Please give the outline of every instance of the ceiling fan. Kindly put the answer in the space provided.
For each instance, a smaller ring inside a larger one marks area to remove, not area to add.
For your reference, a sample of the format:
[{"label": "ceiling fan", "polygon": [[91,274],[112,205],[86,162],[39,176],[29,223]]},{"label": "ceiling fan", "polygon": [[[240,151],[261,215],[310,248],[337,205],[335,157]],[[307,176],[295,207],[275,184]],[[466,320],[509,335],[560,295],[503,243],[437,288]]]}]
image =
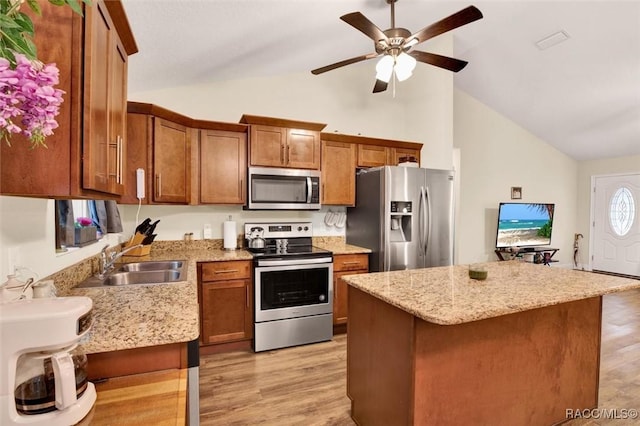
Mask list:
[{"label": "ceiling fan", "polygon": [[373,93],[385,91],[393,75],[401,82],[410,77],[417,61],[429,64],[455,72],[459,71],[467,65],[466,61],[423,51],[411,50],[414,46],[434,37],[482,18],[482,13],[474,6],[470,6],[455,13],[412,34],[408,29],[395,27],[395,12],[394,5],[397,0],[385,0],[391,5],[391,28],[384,31],[381,30],[360,12],[354,12],[341,16],[340,19],[363,33],[374,41],[376,52],[344,60],[336,63],[312,70],[312,74],[317,75],[341,67],[373,58],[382,57],[376,66],[376,80]]}]

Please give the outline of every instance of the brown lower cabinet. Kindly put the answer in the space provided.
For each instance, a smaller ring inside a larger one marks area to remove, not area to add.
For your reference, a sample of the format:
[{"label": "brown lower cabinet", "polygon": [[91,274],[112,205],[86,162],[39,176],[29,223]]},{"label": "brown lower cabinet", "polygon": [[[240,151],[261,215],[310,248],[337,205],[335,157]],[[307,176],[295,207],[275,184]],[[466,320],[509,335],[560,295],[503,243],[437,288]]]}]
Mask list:
[{"label": "brown lower cabinet", "polygon": [[222,261],[218,262],[198,263],[198,289],[201,318],[201,334],[200,339],[201,345],[208,345],[234,342],[253,339],[253,315],[251,261]]},{"label": "brown lower cabinet", "polygon": [[171,369],[183,369],[188,367],[187,360],[188,342],[161,345],[89,354],[88,355],[88,376],[89,380],[96,380],[150,372]]},{"label": "brown lower cabinet", "polygon": [[367,273],[369,268],[368,261],[368,254],[346,254],[344,255],[334,255],[334,271],[333,275],[334,289],[334,301],[333,324],[338,325],[346,324],[348,316],[348,298],[347,294],[348,284],[340,278],[345,275],[350,275],[363,273]]}]

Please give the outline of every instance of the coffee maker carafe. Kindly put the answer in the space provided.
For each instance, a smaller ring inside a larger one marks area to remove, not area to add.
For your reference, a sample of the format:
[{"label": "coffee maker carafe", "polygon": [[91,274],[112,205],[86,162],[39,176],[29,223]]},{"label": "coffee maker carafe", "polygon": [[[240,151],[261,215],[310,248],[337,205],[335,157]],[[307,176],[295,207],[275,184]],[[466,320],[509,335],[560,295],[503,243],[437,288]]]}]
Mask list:
[{"label": "coffee maker carafe", "polygon": [[87,358],[78,345],[79,341],[87,334],[91,326],[92,300],[86,297],[61,297],[12,301],[0,305],[0,322],[2,337],[2,344],[0,364],[4,370],[0,378],[1,401],[0,406],[0,425],[72,425],[83,419],[90,411],[96,400],[95,386],[87,380]]}]

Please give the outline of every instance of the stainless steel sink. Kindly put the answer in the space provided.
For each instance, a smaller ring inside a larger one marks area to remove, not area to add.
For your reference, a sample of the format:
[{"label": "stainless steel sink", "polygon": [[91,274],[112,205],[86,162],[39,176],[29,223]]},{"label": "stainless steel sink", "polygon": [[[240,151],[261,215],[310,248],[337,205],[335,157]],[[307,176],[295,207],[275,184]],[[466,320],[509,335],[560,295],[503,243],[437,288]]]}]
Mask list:
[{"label": "stainless steel sink", "polygon": [[103,285],[110,285],[114,286],[121,285],[139,284],[158,283],[181,281],[182,272],[178,270],[157,270],[153,271],[145,271],[123,272],[114,273],[106,277]]},{"label": "stainless steel sink", "polygon": [[122,264],[118,270],[121,271],[145,271],[168,270],[180,270],[183,266],[183,261],[173,260],[175,261],[152,261],[138,262]]},{"label": "stainless steel sink", "polygon": [[186,273],[185,261],[179,260],[173,261],[156,261],[138,262],[120,265],[116,270],[102,279],[97,276],[92,276],[81,283],[76,287],[80,288],[129,285],[165,283],[187,280]]}]

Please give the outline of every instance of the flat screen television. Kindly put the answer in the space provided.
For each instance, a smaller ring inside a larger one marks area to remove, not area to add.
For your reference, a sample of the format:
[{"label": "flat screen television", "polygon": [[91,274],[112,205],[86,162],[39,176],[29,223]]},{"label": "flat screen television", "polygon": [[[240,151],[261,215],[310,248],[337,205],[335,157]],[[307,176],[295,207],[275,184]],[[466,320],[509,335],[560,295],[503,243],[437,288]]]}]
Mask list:
[{"label": "flat screen television", "polygon": [[499,205],[497,232],[496,241],[496,248],[517,247],[530,247],[550,245],[551,241],[552,225],[555,204],[525,203],[516,203],[504,202]]}]

